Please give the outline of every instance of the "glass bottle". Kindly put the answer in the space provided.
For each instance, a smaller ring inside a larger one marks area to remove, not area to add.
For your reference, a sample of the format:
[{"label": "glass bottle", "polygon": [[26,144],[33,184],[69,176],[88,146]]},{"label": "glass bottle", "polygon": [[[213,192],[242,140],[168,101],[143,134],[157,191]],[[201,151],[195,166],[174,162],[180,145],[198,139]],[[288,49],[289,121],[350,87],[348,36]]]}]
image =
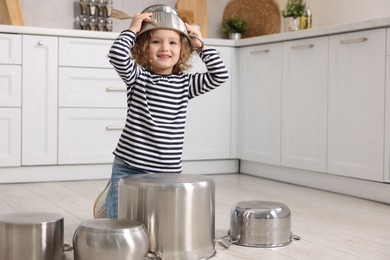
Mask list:
[{"label": "glass bottle", "polygon": [[308,29],[312,28],[312,13],[310,7],[310,0],[306,0],[304,13],[303,14],[301,17],[301,29]]}]

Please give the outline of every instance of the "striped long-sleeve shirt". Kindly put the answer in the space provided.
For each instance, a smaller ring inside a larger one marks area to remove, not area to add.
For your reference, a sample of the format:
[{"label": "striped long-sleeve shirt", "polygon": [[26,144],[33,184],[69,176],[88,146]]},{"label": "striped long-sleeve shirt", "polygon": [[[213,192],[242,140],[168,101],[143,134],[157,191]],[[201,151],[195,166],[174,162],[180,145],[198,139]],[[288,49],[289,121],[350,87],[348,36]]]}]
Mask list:
[{"label": "striped long-sleeve shirt", "polygon": [[142,67],[131,58],[130,49],[134,43],[136,35],[131,30],[125,30],[120,34],[111,47],[109,56],[111,63],[127,86],[127,103],[128,107],[125,127],[122,132],[114,154],[122,159],[132,166],[154,173],[179,173],[183,170],[181,160],[183,148],[187,106],[190,99],[205,93],[223,84],[228,78],[228,72],[216,49],[208,48],[200,52],[199,56],[205,64],[207,69],[207,73],[182,73],[178,75],[172,74],[167,75],[155,74]]}]

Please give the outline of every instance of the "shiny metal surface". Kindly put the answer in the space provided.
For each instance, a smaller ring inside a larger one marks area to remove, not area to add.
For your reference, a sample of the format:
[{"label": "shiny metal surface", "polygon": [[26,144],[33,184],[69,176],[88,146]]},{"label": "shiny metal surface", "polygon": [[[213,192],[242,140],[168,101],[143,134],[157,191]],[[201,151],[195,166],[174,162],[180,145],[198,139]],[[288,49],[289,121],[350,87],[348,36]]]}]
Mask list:
[{"label": "shiny metal surface", "polygon": [[149,250],[165,259],[184,259],[188,260],[197,259],[207,259],[215,255],[214,243],[215,233],[215,185],[212,179],[200,175],[182,174],[140,174],[123,178],[119,183],[119,218],[124,219],[135,219],[141,221],[146,227],[150,242],[149,246]]},{"label": "shiny metal surface", "polygon": [[0,260],[62,260],[64,256],[63,250],[64,238],[64,221],[63,216],[54,213],[42,212],[21,212],[17,213],[13,213],[0,215]]},{"label": "shiny metal surface", "polygon": [[193,46],[191,38],[196,38],[203,43],[203,41],[197,36],[188,34],[186,27],[177,10],[169,6],[161,4],[156,4],[158,5],[153,5],[146,8],[141,12],[144,13],[150,12],[153,13],[151,18],[156,20],[156,23],[143,23],[142,27],[138,35],[150,30],[157,29],[167,29],[174,30],[178,32],[183,34],[189,41],[190,45]]},{"label": "shiny metal surface", "polygon": [[82,222],[76,230],[73,238],[74,260],[143,260],[148,251],[148,245],[149,243],[145,228],[141,222],[137,221],[109,219],[95,219],[91,220],[87,220]]},{"label": "shiny metal surface", "polygon": [[230,230],[230,235],[235,244],[244,246],[259,247],[277,247],[286,245],[291,242],[291,213],[289,208],[285,205],[281,203],[268,201],[243,201],[235,204],[231,209]]}]

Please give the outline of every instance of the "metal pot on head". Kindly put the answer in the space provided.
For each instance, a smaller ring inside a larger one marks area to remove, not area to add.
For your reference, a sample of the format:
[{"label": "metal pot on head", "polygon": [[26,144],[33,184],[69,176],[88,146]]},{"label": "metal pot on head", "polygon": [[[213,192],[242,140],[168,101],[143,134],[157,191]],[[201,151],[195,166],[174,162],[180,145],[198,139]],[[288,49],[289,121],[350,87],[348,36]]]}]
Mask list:
[{"label": "metal pot on head", "polygon": [[139,35],[145,32],[155,29],[167,29],[174,30],[184,35],[188,40],[191,46],[193,47],[192,38],[195,38],[202,43],[202,46],[195,49],[202,49],[204,45],[203,41],[197,36],[192,34],[189,34],[186,28],[185,24],[181,18],[177,10],[167,5],[157,4],[158,5],[153,5],[146,8],[141,13],[146,13],[150,12],[153,13],[151,18],[156,20],[156,23],[152,23],[144,22],[140,31],[138,34]]}]

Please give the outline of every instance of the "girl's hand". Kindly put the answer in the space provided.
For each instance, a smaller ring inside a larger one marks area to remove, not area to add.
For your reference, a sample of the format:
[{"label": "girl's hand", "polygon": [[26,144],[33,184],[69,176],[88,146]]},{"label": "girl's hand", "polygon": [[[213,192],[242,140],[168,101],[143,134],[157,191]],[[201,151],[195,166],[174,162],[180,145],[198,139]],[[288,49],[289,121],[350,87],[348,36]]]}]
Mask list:
[{"label": "girl's hand", "polygon": [[151,17],[153,13],[149,12],[151,13],[138,13],[135,15],[134,16],[131,23],[129,27],[129,31],[130,30],[137,34],[141,29],[141,28],[143,21],[148,20],[152,20]]},{"label": "girl's hand", "polygon": [[[185,25],[189,35],[194,35],[201,39],[202,39],[202,36],[200,31],[195,29],[191,26],[189,24],[185,23]],[[202,48],[203,47],[203,43],[196,38],[194,37],[192,37],[192,42],[194,49]]]}]

